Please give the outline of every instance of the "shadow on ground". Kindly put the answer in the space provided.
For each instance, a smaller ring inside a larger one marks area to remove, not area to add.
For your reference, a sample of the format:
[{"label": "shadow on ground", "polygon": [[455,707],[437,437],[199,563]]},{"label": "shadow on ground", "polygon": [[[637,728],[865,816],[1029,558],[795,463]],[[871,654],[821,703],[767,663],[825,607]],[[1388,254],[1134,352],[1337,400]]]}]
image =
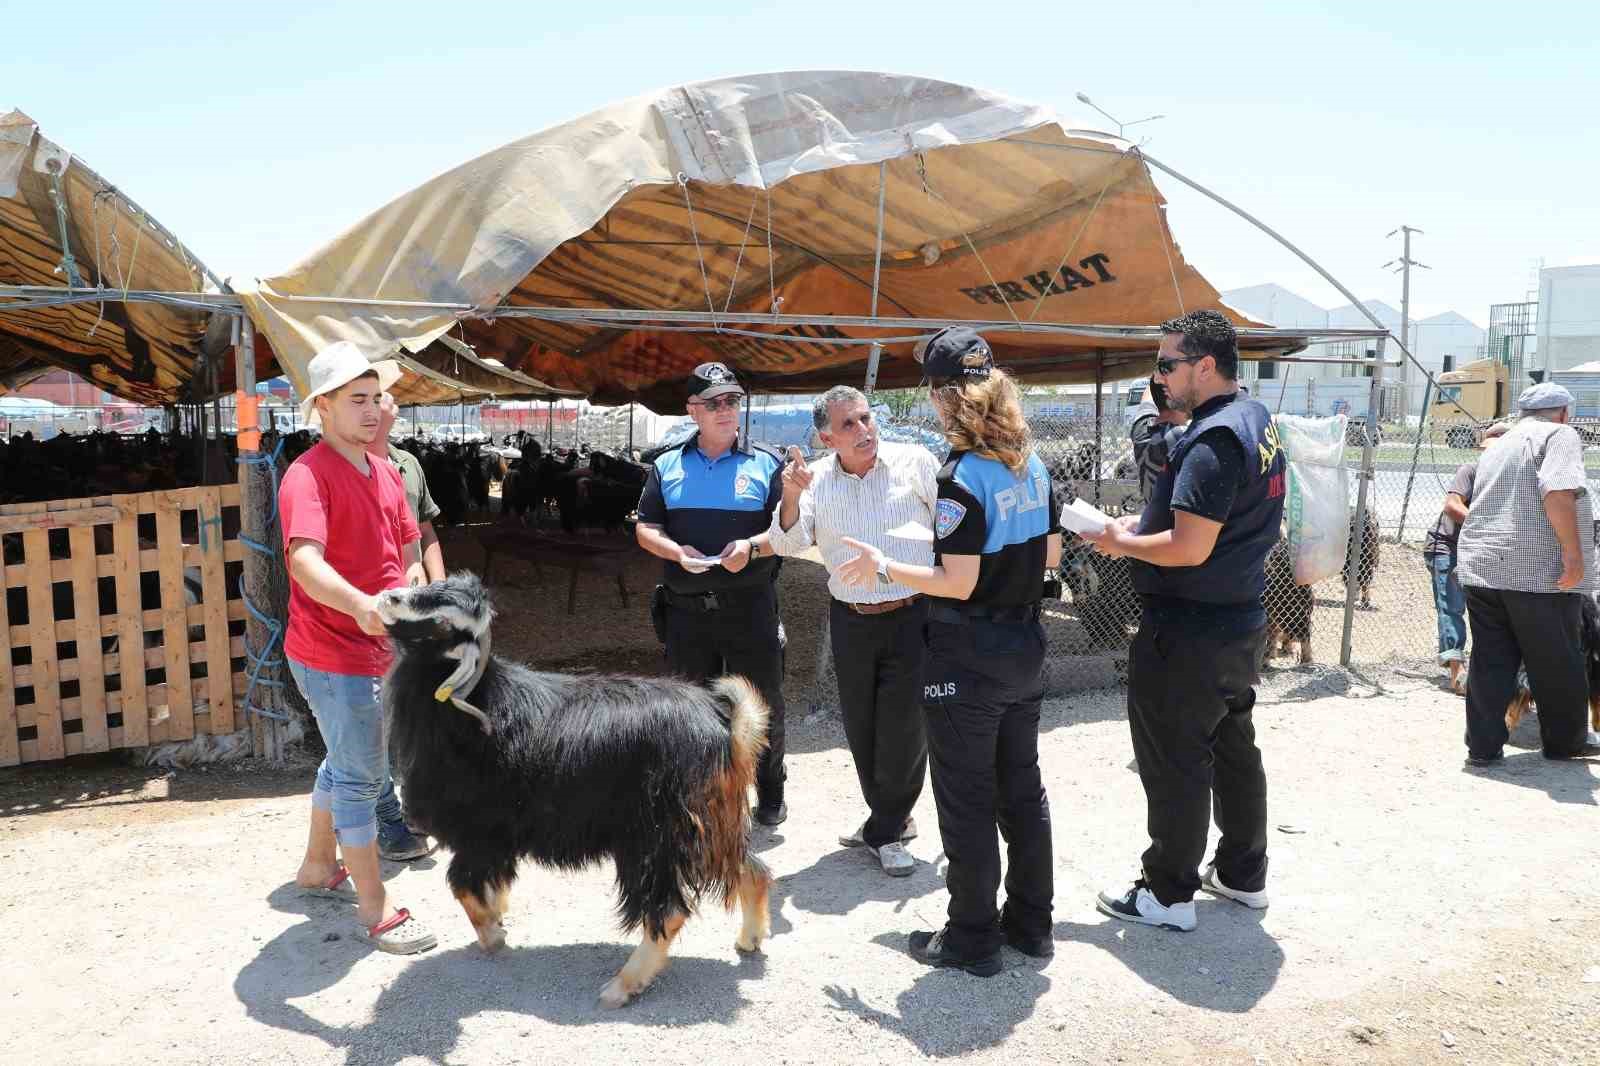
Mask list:
[{"label": "shadow on ground", "polygon": [[1466,772],[1494,781],[1544,792],[1556,803],[1592,806],[1600,805],[1595,793],[1600,789],[1600,779],[1595,776],[1593,767],[1597,764],[1584,760],[1548,760],[1540,751],[1536,725],[1532,738],[1519,738],[1522,728],[1520,723],[1512,743],[1518,746],[1531,743],[1533,750],[1507,754],[1503,761],[1483,768],[1465,767]]},{"label": "shadow on ground", "polygon": [[[126,752],[109,753],[74,757],[63,762],[39,763],[0,771],[0,819],[24,817],[54,811],[133,804],[208,803],[223,800],[245,800],[309,794],[315,761],[299,757],[285,768],[268,767],[251,761],[171,771],[163,768],[130,765]],[[165,781],[160,795],[151,794],[153,784]]]},{"label": "shadow on ground", "polygon": [[941,852],[931,863],[919,859],[912,875],[894,879],[883,874],[874,856],[864,848],[840,848],[820,857],[812,865],[776,879],[772,892],[773,933],[788,933],[794,928],[783,913],[785,902],[801,913],[842,917],[864,903],[892,903],[895,915],[903,915],[915,900],[944,890],[945,884],[941,869],[945,858]]},{"label": "shadow on ground", "polygon": [[[598,1007],[598,991],[621,968],[634,946],[633,940],[510,948],[488,957],[475,945],[428,952],[408,962],[382,991],[373,1009],[374,1021],[358,1026],[330,1025],[300,1007],[296,1001],[319,995],[346,978],[357,963],[374,950],[353,937],[354,922],[347,904],[302,898],[292,885],[284,885],[267,899],[275,909],[308,917],[271,940],[234,978],[233,992],[252,1019],[273,1027],[310,1036],[347,1051],[347,1061],[384,1066],[417,1056],[443,1064],[458,1046],[469,1018],[488,1013],[518,1014],[569,1027],[605,1022],[655,1027],[732,1022],[747,1002],[740,985],[763,978],[767,965],[763,955],[711,958],[674,954],[671,965],[644,994],[619,1012]],[[539,1061],[538,1048],[529,1046],[520,1057]]]},{"label": "shadow on ground", "polygon": [[[897,996],[894,1013],[868,1005],[856,989],[832,984],[823,989],[836,1010],[847,1011],[905,1039],[924,1055],[942,1057],[955,1056],[998,1046],[1035,1011],[1038,1001],[1052,985],[1041,969],[1045,964],[1004,948],[1007,969],[992,978],[974,978],[958,971],[930,968]],[[976,982],[972,990],[982,998],[982,1010],[961,1010],[961,998],[951,994],[951,984]],[[907,951],[907,932],[892,932],[873,937],[873,943],[897,952]]]},{"label": "shadow on ground", "polygon": [[1055,925],[1055,938],[1091,945],[1116,959],[1143,981],[1182,1002],[1203,1009],[1240,1014],[1253,1008],[1275,984],[1286,959],[1280,945],[1261,925],[1263,914],[1235,904],[1196,898],[1198,929],[1186,934],[1109,919],[1097,924],[1062,922]]}]

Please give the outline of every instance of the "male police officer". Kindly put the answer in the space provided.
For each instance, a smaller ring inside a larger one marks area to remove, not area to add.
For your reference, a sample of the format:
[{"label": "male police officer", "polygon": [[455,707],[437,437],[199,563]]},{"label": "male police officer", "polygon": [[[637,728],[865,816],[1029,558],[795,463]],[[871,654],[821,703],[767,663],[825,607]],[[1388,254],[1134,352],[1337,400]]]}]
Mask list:
[{"label": "male police officer", "polygon": [[1165,388],[1156,374],[1149,379],[1145,397],[1135,409],[1130,430],[1130,436],[1143,504],[1148,504],[1161,474],[1165,470],[1172,448],[1181,437],[1189,418],[1188,413],[1173,410],[1168,403]]},{"label": "male police officer", "polygon": [[766,533],[782,496],[782,458],[775,450],[740,439],[739,426],[744,390],[723,363],[707,363],[696,367],[688,382],[687,409],[698,430],[686,443],[657,457],[641,497],[636,535],[640,547],[664,560],[665,638],[668,666],[677,673],[697,682],[724,674],[742,675],[758,688],[770,708],[767,749],[757,770],[757,821],[772,827],[785,820],[783,670],[775,585],[776,558]]},{"label": "male police officer", "polygon": [[[1265,558],[1279,536],[1285,485],[1285,462],[1266,406],[1241,395],[1236,380],[1238,354],[1235,330],[1220,313],[1203,309],[1165,323],[1156,367],[1172,408],[1193,415],[1140,519],[1122,518],[1089,539],[1105,554],[1128,556],[1143,612],[1129,660],[1129,719],[1138,767],[1147,798],[1147,820],[1152,842],[1142,859],[1143,875],[1127,890],[1099,894],[1098,909],[1118,919],[1186,931],[1196,926],[1193,894],[1201,888],[1256,909],[1266,907],[1266,780],[1251,718],[1266,623],[1262,602]],[[1213,801],[1222,834],[1212,865],[1200,876]]]}]

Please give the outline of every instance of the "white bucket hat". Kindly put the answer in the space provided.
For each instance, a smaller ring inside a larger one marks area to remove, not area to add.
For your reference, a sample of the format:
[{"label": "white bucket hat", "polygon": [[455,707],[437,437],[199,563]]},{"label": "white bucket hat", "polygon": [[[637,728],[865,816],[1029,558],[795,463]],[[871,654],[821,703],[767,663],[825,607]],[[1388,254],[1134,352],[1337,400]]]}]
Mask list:
[{"label": "white bucket hat", "polygon": [[301,422],[312,428],[320,428],[320,416],[314,404],[315,397],[331,393],[369,372],[376,372],[381,390],[387,391],[401,378],[402,371],[398,363],[393,360],[369,361],[356,345],[348,341],[339,341],[321,350],[308,364],[307,375],[310,390],[300,404]]}]

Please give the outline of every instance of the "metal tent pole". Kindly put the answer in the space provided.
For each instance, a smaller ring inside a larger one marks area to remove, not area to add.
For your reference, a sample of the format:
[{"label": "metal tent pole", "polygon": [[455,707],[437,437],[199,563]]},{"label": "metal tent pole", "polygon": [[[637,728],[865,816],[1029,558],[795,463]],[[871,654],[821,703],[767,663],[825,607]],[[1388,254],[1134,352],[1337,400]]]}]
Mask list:
[{"label": "metal tent pole", "polygon": [[1096,439],[1094,453],[1095,502],[1097,506],[1101,503],[1102,491],[1102,466],[1101,457],[1103,453],[1103,391],[1105,367],[1105,353],[1102,349],[1098,355],[1096,367],[1095,412]]},{"label": "metal tent pole", "polygon": [[[1364,303],[1317,262],[1278,232],[1234,203],[1145,153],[1140,150],[1139,155],[1144,161],[1229,210],[1256,227],[1283,246],[1315,271],[1342,295],[1378,329],[1388,332],[1387,327]],[[1424,367],[1409,350],[1409,338],[1402,338],[1397,341],[1402,352],[1437,389],[1438,383],[1431,371]],[[1451,401],[1475,425],[1480,421],[1456,400]]]},{"label": "metal tent pole", "polygon": [[1365,521],[1374,469],[1375,447],[1384,365],[1383,360],[1384,338],[1378,338],[1370,387],[1359,478],[1357,505],[1345,571],[1346,587],[1340,657],[1340,664],[1348,668],[1351,662],[1353,620],[1356,602],[1360,588],[1359,576],[1362,557],[1365,550]]},{"label": "metal tent pole", "polygon": [[[879,190],[877,210],[875,253],[871,297],[870,316],[877,318],[881,272],[881,259],[883,247],[886,191],[886,160],[879,165]],[[881,344],[875,341],[869,347],[868,364],[864,389],[869,401],[874,393],[883,349]]]}]

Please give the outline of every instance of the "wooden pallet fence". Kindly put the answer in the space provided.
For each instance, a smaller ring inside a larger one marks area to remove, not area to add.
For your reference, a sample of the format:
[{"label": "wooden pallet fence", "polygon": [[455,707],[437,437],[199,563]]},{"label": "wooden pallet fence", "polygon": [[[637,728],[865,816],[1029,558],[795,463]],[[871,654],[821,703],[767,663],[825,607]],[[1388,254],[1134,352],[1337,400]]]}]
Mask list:
[{"label": "wooden pallet fence", "polygon": [[0,598],[0,767],[231,732],[239,726],[236,708],[244,696],[244,612],[237,575],[246,551],[238,539],[240,487],[227,484],[162,492],[0,505],[0,542],[4,548],[4,596]]}]

